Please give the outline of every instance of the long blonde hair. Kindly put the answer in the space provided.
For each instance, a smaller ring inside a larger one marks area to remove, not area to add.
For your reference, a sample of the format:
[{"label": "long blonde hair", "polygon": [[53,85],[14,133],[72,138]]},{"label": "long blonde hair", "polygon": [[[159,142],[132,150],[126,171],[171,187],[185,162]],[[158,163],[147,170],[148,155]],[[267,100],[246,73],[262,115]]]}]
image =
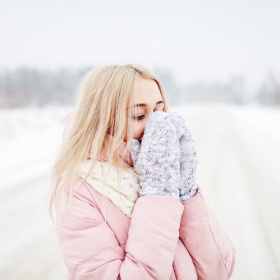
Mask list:
[{"label": "long blonde hair", "polygon": [[[108,162],[115,165],[120,171],[125,169],[122,165],[122,160],[119,156],[118,151],[127,133],[128,134],[126,152],[133,135],[133,129],[127,129],[131,127],[131,110],[127,109],[134,104],[137,84],[139,78],[152,79],[156,82],[159,88],[163,101],[165,101],[163,110],[168,111],[162,85],[157,77],[150,71],[142,66],[130,64],[124,65],[110,65],[89,71],[83,78],[78,89],[76,103],[76,115],[72,126],[66,138],[62,143],[52,171],[49,205],[49,213],[53,223],[53,207],[58,190],[58,185],[62,186],[59,190],[64,192],[64,202],[68,201],[68,206],[70,205],[73,194],[73,184],[78,175],[79,169],[83,161],[87,159],[88,154],[94,137],[95,148],[91,151],[91,157],[93,160],[92,169],[99,155],[104,147],[108,158]],[[108,134],[115,136],[108,141]],[[70,201],[68,198],[68,192],[70,192]]]}]

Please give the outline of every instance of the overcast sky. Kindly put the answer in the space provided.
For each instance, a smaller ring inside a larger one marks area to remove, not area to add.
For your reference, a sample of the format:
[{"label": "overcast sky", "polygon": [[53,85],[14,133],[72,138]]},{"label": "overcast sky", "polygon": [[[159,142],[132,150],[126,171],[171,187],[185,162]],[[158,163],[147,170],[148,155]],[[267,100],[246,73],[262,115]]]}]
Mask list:
[{"label": "overcast sky", "polygon": [[280,81],[280,0],[267,0],[263,1],[253,0],[216,1],[212,0],[203,1],[177,0],[152,0],[148,1],[118,0],[113,1],[95,0],[55,0],[0,0],[0,68],[7,67],[12,68],[25,65],[33,67],[48,68],[67,67],[71,68],[113,63],[138,63],[151,68],[159,66],[169,68],[178,82],[186,82],[202,80],[208,81],[227,80],[230,76],[241,74],[246,76],[249,88],[264,80],[269,70],[274,72]]}]

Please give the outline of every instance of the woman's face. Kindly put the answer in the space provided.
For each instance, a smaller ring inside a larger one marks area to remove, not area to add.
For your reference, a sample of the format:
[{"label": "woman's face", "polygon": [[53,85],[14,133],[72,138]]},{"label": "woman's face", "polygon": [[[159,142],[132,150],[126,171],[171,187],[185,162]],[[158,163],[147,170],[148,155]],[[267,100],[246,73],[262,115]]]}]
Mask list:
[{"label": "woman's face", "polygon": [[[164,102],[157,84],[154,80],[141,78],[139,81],[137,90],[135,104],[130,108],[132,117],[132,127],[129,128],[132,129],[134,125],[134,131],[133,138],[138,139],[140,142],[144,132],[144,131],[149,115],[158,110],[163,111],[164,106]],[[127,141],[127,134],[124,140]],[[135,113],[134,111],[135,108]]]}]

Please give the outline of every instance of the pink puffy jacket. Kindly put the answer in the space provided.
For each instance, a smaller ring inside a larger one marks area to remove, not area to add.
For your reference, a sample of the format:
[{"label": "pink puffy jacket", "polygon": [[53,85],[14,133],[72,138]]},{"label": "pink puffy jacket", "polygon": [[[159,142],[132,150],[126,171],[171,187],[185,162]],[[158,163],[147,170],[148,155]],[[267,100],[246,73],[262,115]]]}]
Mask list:
[{"label": "pink puffy jacket", "polygon": [[[72,202],[61,222],[62,210],[62,191],[56,198],[56,226],[59,243],[61,247],[64,260],[68,271],[67,280],[156,280],[184,280],[207,279],[215,280],[230,279],[235,263],[235,250],[227,235],[210,208],[202,194],[199,186],[197,195],[189,200],[183,202],[167,196],[148,195],[139,197],[135,204],[131,220],[108,199],[106,208],[107,222],[105,222],[102,206],[102,195],[85,182],[74,195]],[[75,190],[80,183],[78,179],[75,184]]]}]

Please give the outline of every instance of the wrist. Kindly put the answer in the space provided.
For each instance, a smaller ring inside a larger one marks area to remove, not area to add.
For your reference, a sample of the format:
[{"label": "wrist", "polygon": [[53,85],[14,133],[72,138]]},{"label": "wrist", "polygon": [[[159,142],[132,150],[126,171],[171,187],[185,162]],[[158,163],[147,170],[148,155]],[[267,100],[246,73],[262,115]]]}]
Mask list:
[{"label": "wrist", "polygon": [[142,188],[139,191],[139,196],[152,195],[167,196],[180,200],[180,194],[179,189],[175,189],[171,187],[167,187],[153,186],[148,186],[150,187]]},{"label": "wrist", "polygon": [[180,192],[180,201],[185,201],[190,199],[196,195],[197,194],[198,186],[195,182],[193,185],[193,186],[186,191],[184,193]]}]

